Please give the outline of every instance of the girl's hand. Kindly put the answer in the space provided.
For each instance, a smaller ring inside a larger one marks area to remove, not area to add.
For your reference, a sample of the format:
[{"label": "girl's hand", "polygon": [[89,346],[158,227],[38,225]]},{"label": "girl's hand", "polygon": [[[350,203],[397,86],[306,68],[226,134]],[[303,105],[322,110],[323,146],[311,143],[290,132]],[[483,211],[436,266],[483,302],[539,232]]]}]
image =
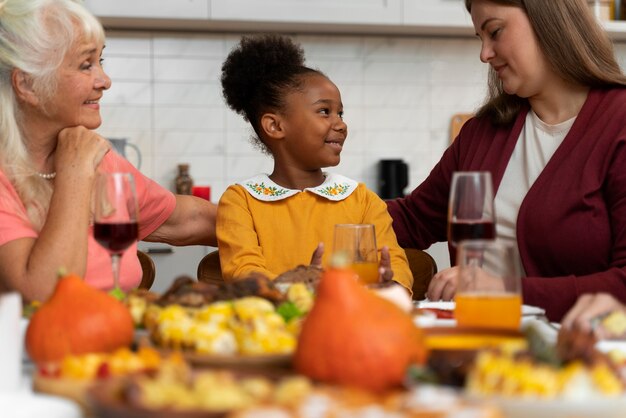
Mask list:
[{"label": "girl's hand", "polygon": [[59,134],[55,156],[55,166],[58,176],[62,178],[62,173],[72,173],[72,175],[93,175],[105,155],[111,148],[110,143],[104,138],[93,131],[81,126],[62,129]]},{"label": "girl's hand", "polygon": [[388,246],[383,246],[381,250],[381,256],[379,266],[379,282],[388,282],[392,281],[394,274],[391,267],[391,260]]},{"label": "girl's hand", "polygon": [[324,245],[321,241],[314,251],[311,258],[310,265],[313,266],[322,268],[322,259],[324,251]]}]

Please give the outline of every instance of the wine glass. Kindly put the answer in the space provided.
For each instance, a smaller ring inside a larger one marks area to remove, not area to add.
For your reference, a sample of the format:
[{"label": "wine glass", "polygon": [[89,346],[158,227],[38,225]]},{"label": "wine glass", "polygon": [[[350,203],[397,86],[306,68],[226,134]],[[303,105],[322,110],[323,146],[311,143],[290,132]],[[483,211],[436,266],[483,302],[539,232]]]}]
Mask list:
[{"label": "wine glass", "polygon": [[363,284],[370,284],[379,282],[379,276],[378,253],[376,243],[375,228],[373,224],[336,224],[334,232],[334,245],[333,249],[334,253],[343,253],[348,259],[349,266],[358,276],[358,280]]},{"label": "wine glass", "polygon": [[111,257],[113,276],[113,287],[112,294],[118,298],[124,295],[119,285],[120,258],[124,251],[138,239],[137,206],[134,178],[131,173],[112,172],[114,173],[98,173],[95,185],[94,239],[107,250]]},{"label": "wine glass", "polygon": [[448,239],[455,248],[462,240],[473,239],[495,239],[493,192],[491,173],[482,171],[453,172],[449,203],[448,220]]},{"label": "wine glass", "polygon": [[455,298],[455,317],[460,327],[474,327],[508,329],[517,330],[520,326],[522,305],[521,290],[521,271],[515,260],[515,248],[513,244],[494,240],[466,240],[459,243],[457,249],[458,280]]}]

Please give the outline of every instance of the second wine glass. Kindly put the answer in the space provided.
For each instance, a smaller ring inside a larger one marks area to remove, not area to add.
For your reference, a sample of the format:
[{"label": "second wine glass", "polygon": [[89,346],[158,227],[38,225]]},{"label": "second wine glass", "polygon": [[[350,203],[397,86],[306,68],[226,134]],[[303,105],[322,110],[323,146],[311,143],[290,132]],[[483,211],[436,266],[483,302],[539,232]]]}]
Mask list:
[{"label": "second wine glass", "polygon": [[495,224],[493,187],[491,173],[482,171],[453,172],[449,201],[448,224],[448,238],[453,246],[457,246],[460,241],[472,239],[495,239]]},{"label": "second wine glass", "polygon": [[138,239],[137,202],[134,179],[131,173],[113,172],[115,173],[99,173],[96,178],[95,191],[94,237],[99,244],[107,250],[111,257],[113,276],[113,291],[118,293],[122,292],[119,286],[120,259],[125,250]]}]

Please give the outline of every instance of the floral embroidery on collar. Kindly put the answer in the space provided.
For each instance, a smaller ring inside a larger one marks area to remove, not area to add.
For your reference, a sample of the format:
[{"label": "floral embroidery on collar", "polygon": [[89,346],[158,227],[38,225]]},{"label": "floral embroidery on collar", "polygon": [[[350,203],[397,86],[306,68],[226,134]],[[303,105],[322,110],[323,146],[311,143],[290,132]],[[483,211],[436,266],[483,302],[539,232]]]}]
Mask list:
[{"label": "floral embroidery on collar", "polygon": [[238,183],[251,195],[257,199],[263,201],[275,201],[285,199],[299,193],[308,191],[332,201],[339,201],[348,197],[358,187],[358,182],[341,175],[330,173],[324,173],[326,179],[322,184],[316,187],[299,190],[289,189],[281,186],[275,183],[265,174],[261,174],[246,180]]},{"label": "floral embroidery on collar", "polygon": [[289,190],[287,189],[274,186],[266,186],[264,181],[260,183],[246,183],[246,186],[253,192],[260,196],[264,195],[272,197],[277,196],[281,196],[288,193]]}]

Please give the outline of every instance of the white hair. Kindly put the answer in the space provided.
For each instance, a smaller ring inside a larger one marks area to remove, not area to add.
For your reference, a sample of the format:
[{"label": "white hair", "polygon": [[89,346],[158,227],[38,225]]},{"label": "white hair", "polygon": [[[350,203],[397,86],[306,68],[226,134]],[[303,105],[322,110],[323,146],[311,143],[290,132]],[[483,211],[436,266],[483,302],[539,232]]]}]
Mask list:
[{"label": "white hair", "polygon": [[18,69],[28,74],[32,81],[32,88],[44,104],[53,97],[57,90],[57,72],[65,56],[80,36],[89,40],[104,41],[104,31],[101,24],[82,4],[82,0],[0,0],[0,167],[13,185],[26,209],[24,214],[39,231],[46,218],[52,192],[51,182],[38,176],[26,147],[21,127],[21,115],[12,84],[12,71]]}]

